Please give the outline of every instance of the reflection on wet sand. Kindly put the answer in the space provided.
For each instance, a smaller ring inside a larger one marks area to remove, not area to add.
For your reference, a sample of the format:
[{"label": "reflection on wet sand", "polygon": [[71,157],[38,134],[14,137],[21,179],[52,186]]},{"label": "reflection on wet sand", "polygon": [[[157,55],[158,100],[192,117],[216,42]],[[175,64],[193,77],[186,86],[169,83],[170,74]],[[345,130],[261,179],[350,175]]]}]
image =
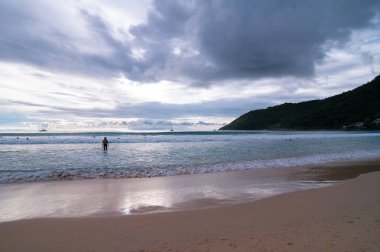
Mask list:
[{"label": "reflection on wet sand", "polygon": [[380,160],[367,161],[329,164],[316,166],[287,168],[270,168],[241,171],[178,176],[132,179],[109,179],[35,183],[11,184],[0,185],[0,222],[20,219],[46,217],[69,217],[135,214],[214,207],[230,204],[249,202],[279,194],[295,191],[327,186],[333,183],[353,178],[367,172],[380,171]]},{"label": "reflection on wet sand", "polygon": [[374,159],[374,160],[359,161],[353,162],[340,162],[312,167],[294,174],[289,175],[289,180],[297,180],[307,182],[339,182],[339,181],[352,179],[358,177],[359,175],[371,172],[380,171],[380,164],[379,160]]}]

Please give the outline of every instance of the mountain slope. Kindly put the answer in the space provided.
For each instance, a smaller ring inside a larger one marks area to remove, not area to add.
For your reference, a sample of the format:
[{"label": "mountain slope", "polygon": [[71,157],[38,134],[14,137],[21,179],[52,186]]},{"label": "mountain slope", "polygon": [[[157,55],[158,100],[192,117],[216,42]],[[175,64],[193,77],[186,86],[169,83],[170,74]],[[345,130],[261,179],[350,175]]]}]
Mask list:
[{"label": "mountain slope", "polygon": [[360,121],[365,123],[369,128],[373,119],[380,118],[380,75],[370,82],[350,91],[321,100],[314,100],[297,103],[286,103],[264,109],[254,110],[247,113],[234,120],[229,124],[221,128],[221,130],[249,130],[272,129],[298,129],[303,130],[326,129],[341,129],[345,125],[349,125]]}]

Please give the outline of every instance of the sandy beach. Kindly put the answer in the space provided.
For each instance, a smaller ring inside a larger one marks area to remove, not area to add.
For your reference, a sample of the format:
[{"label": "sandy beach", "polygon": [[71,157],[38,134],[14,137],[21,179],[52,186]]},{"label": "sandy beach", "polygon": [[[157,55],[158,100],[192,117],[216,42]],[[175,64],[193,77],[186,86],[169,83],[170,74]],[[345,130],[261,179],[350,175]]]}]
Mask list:
[{"label": "sandy beach", "polygon": [[208,252],[238,251],[249,252],[380,252],[380,0],[303,1],[257,0],[248,1],[216,0],[128,0],[17,1],[0,0],[0,252],[159,252],[163,251]]},{"label": "sandy beach", "polygon": [[[328,187],[287,193],[247,203],[233,204],[226,204],[218,207],[143,214],[133,214],[121,216],[110,216],[70,218],[46,218],[26,219],[0,223],[0,251],[232,251],[376,251],[380,250],[380,172],[370,172],[350,180]],[[372,161],[369,169],[368,165],[356,165],[362,172],[373,169],[377,162]],[[344,170],[346,166],[341,164],[334,167]]]}]

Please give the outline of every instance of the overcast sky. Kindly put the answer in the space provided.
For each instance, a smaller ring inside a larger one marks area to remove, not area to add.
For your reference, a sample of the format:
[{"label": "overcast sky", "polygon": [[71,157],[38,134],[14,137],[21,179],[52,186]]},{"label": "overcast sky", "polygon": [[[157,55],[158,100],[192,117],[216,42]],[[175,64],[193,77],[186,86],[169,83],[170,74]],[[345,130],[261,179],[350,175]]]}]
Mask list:
[{"label": "overcast sky", "polygon": [[248,111],[286,102],[296,102],[327,97],[349,90],[369,81],[380,73],[380,0],[233,0],[152,0],[70,0],[62,1],[40,0],[0,0],[0,131],[28,130],[35,131],[44,123],[53,131],[90,130],[158,130],[215,129]]}]

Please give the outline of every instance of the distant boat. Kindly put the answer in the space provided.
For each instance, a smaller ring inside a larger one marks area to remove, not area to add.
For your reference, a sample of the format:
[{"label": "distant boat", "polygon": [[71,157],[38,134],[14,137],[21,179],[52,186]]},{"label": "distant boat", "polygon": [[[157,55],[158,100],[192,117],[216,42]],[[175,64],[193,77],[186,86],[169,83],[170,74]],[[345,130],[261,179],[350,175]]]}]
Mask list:
[{"label": "distant boat", "polygon": [[48,124],[42,124],[41,129],[40,128],[39,132],[47,132],[47,130]]}]

